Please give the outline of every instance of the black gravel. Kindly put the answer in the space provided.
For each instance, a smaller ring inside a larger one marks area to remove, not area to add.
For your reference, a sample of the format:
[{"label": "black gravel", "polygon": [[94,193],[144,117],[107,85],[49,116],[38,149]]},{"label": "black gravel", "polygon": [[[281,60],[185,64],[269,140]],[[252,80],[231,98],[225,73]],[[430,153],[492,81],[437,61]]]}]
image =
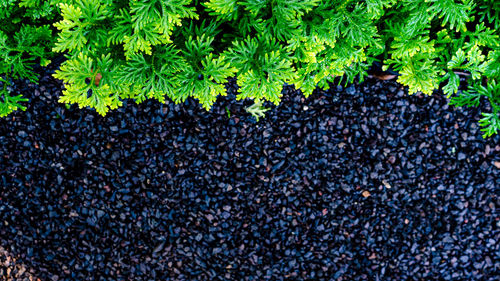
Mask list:
[{"label": "black gravel", "polygon": [[40,85],[19,81],[15,88],[31,99],[27,112],[18,112],[0,121],[0,280],[172,280],[498,280],[500,269],[499,193],[500,189],[500,136],[483,140],[477,124],[478,110],[448,107],[446,99],[438,93],[432,96],[408,95],[394,82],[369,79],[363,84],[317,92],[307,99],[290,87],[285,88],[282,103],[258,123],[244,110],[250,101],[234,101],[235,81],[229,84],[229,96],[220,99],[209,113],[192,100],[180,105],[150,101],[135,106],[132,102],[103,118],[91,110],[66,107],[57,103],[61,85],[49,76],[49,71],[42,76]]}]

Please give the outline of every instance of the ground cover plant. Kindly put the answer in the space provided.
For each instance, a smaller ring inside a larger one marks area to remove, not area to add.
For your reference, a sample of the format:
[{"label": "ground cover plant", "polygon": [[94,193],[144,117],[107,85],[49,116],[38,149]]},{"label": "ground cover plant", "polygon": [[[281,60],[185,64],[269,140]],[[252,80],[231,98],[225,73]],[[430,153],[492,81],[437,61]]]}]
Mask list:
[{"label": "ground cover plant", "polygon": [[[0,16],[17,24],[1,27],[0,53],[2,57],[3,82],[1,116],[21,106],[21,98],[8,91],[11,78],[35,78],[28,66],[39,57],[44,64],[46,47],[68,58],[54,75],[65,82],[65,90],[60,98],[61,102],[94,108],[102,115],[122,105],[125,98],[140,102],[152,98],[164,103],[166,98],[181,102],[192,96],[208,111],[219,96],[227,94],[223,85],[230,77],[236,77],[239,86],[238,99],[250,98],[256,102],[251,112],[262,115],[262,101],[278,104],[281,100],[283,84],[293,84],[307,97],[318,87],[327,89],[335,81],[352,82],[355,77],[364,78],[369,67],[376,61],[398,72],[398,82],[408,87],[408,92],[430,94],[440,87],[454,105],[464,106],[487,105],[480,121],[484,136],[490,136],[500,129],[500,49],[498,29],[500,5],[498,1],[448,0],[444,1],[412,0],[327,1],[315,0],[223,0],[195,1],[190,0],[114,1],[82,0],[25,1],[3,0],[0,5],[8,8]],[[51,30],[45,25],[23,25],[41,17],[52,24]],[[35,40],[37,36],[47,37],[52,30],[58,40]],[[461,80],[467,80],[467,89],[458,92]],[[11,46],[29,47],[17,50]]]},{"label": "ground cover plant", "polygon": [[26,78],[35,82],[39,79],[34,68],[38,65],[45,66],[50,62],[49,58],[53,55],[51,49],[53,45],[54,41],[52,36],[51,19],[53,20],[55,10],[49,1],[32,1],[0,0],[0,36],[0,117],[3,117],[15,110],[20,109],[24,110],[25,106],[21,103],[29,101],[21,95],[12,91],[11,85],[14,79]]}]

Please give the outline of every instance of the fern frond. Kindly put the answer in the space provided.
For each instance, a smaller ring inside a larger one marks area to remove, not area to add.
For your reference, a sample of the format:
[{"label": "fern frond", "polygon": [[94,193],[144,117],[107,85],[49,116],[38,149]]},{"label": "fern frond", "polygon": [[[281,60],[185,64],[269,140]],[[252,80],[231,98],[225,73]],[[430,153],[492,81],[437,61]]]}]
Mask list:
[{"label": "fern frond", "polygon": [[22,97],[22,95],[16,95],[12,96],[7,90],[5,86],[3,89],[0,89],[0,117],[4,117],[16,110],[26,110],[26,107],[21,104],[21,102],[26,102],[29,100],[26,98]]},{"label": "fern frond", "polygon": [[471,0],[464,0],[459,3],[453,0],[431,0],[432,4],[430,10],[440,18],[443,18],[443,26],[449,23],[450,29],[456,28],[457,33],[459,30],[466,31],[466,23],[470,21],[470,14],[475,3]]},{"label": "fern frond", "polygon": [[[63,94],[58,101],[70,104],[77,104],[81,108],[88,106],[95,109],[99,114],[104,115],[111,109],[115,109],[123,103],[119,99],[119,93],[113,91],[108,83],[111,81],[116,81],[115,77],[108,77],[114,73],[111,68],[112,62],[109,55],[94,59],[80,52],[78,56],[71,58],[63,63],[58,71],[53,76],[65,81]],[[96,78],[101,75],[103,78]]]}]

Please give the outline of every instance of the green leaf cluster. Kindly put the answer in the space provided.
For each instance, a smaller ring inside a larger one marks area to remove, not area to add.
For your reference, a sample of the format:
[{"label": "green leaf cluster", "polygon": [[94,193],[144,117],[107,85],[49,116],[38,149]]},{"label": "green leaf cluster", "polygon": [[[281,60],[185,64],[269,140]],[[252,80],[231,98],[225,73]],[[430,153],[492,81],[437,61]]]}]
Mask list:
[{"label": "green leaf cluster", "polygon": [[[437,89],[441,89],[451,99],[450,103],[460,106],[480,106],[485,103],[484,108],[490,108],[492,112],[482,112],[483,117],[479,123],[482,127],[483,137],[488,137],[496,133],[500,128],[500,103],[497,85],[500,63],[498,56],[500,49],[499,17],[500,5],[499,1],[445,0],[421,0],[417,1],[400,1],[401,8],[394,11],[388,11],[392,16],[384,21],[385,27],[385,39],[388,50],[384,55],[386,67],[390,66],[399,72],[398,82],[409,87],[409,93],[421,92],[430,95]],[[459,90],[461,82],[466,82],[468,89],[464,90]]]},{"label": "green leaf cluster", "polygon": [[[485,137],[497,133],[500,128],[498,87],[500,70],[499,1],[491,0],[239,0],[57,0],[48,1],[28,0],[0,0],[0,17],[19,22],[40,19],[53,25],[50,29],[41,24],[28,27],[39,36],[50,34],[51,29],[57,32],[56,41],[39,45],[65,55],[67,59],[54,75],[66,84],[60,101],[93,108],[103,115],[110,110],[121,106],[123,99],[132,99],[139,102],[152,98],[164,103],[167,97],[176,102],[183,102],[189,97],[197,99],[203,108],[209,110],[219,96],[226,93],[224,85],[228,78],[236,76],[239,87],[237,99],[254,99],[257,106],[265,101],[277,104],[281,101],[283,84],[293,84],[308,97],[318,87],[327,89],[332,83],[351,82],[356,78],[362,81],[373,62],[377,61],[399,73],[397,81],[408,87],[409,94],[420,92],[429,95],[439,88],[458,106],[479,106],[486,109],[480,122]],[[41,57],[47,53],[31,49],[18,58]],[[16,77],[30,77],[29,72],[18,66]],[[0,48],[4,45],[1,38],[12,38],[17,30],[2,31],[8,36],[0,37]],[[12,59],[16,54],[4,50],[2,58]],[[469,87],[463,91],[461,86],[465,81]]]},{"label": "green leaf cluster", "polygon": [[37,80],[37,75],[34,69],[35,66],[40,65],[44,66],[48,65],[53,54],[50,49],[53,40],[53,36],[50,23],[47,19],[52,17],[53,12],[52,7],[49,1],[23,0],[19,1],[13,0],[0,0],[0,20],[2,23],[0,26],[0,117],[3,117],[18,109],[25,110],[25,106],[22,105],[27,99],[12,91],[12,81],[18,79],[29,79],[35,83]]}]

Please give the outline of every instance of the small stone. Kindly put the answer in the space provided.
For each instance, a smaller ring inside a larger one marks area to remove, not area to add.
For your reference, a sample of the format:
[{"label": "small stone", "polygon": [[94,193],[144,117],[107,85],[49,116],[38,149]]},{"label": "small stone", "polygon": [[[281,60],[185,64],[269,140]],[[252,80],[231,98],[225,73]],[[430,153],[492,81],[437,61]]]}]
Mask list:
[{"label": "small stone", "polygon": [[489,145],[486,145],[485,150],[485,154],[488,155],[490,154],[491,150],[491,149]]},{"label": "small stone", "polygon": [[396,160],[396,157],[393,155],[391,155],[388,159],[388,161],[389,163],[394,164]]},{"label": "small stone", "polygon": [[356,89],[354,85],[350,85],[346,90],[346,93],[350,95],[354,95],[356,91]]},{"label": "small stone", "polygon": [[224,211],[223,213],[222,211],[222,215],[223,219],[227,219],[231,216],[229,212]]},{"label": "small stone", "polygon": [[362,192],[362,196],[366,198],[371,196],[371,193],[370,192],[365,190],[365,191]]},{"label": "small stone", "polygon": [[97,210],[97,217],[100,218],[104,216],[105,214],[105,212],[101,210]]},{"label": "small stone", "polygon": [[387,188],[390,189],[392,187],[387,181],[383,180],[382,181],[383,185]]},{"label": "small stone", "polygon": [[195,240],[199,242],[200,241],[201,241],[203,237],[202,234],[200,234],[200,233],[196,235]]}]

